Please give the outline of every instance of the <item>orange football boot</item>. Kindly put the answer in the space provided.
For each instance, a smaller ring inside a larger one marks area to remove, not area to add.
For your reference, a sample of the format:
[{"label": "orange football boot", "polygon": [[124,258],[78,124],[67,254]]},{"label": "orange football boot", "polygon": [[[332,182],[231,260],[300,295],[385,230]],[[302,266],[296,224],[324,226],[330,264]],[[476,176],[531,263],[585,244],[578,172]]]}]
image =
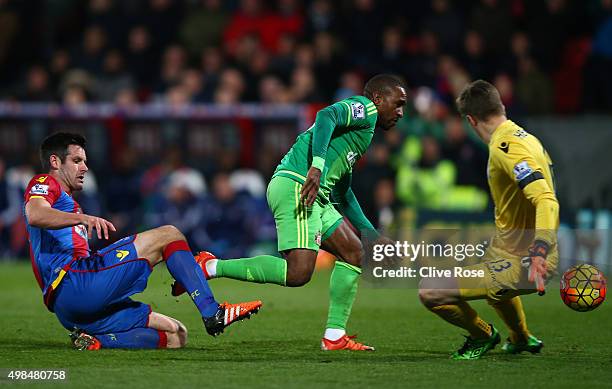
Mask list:
[{"label": "orange football boot", "polygon": [[208,333],[213,336],[217,336],[223,332],[225,328],[234,323],[246,319],[250,319],[250,317],[258,312],[262,306],[262,302],[258,300],[254,301],[235,304],[230,304],[226,302],[220,304],[218,309],[214,316],[207,318],[203,318],[204,325]]},{"label": "orange football boot", "polygon": [[339,339],[335,341],[329,340],[323,337],[321,344],[321,349],[324,351],[344,350],[357,351],[373,351],[376,349],[374,347],[365,345],[361,343],[354,341],[356,335],[351,336],[345,335]]},{"label": "orange football boot", "polygon": [[69,334],[74,348],[80,351],[88,350],[91,351],[98,350],[102,348],[101,342],[93,336],[87,334],[78,329],[75,328],[75,330]]}]

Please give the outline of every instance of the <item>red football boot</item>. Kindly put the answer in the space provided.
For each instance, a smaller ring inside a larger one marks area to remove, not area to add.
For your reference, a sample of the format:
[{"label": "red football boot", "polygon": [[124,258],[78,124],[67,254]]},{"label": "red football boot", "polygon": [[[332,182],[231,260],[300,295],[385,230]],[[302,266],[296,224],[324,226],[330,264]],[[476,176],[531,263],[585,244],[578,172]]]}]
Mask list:
[{"label": "red football boot", "polygon": [[84,332],[80,330],[75,328],[75,330],[69,334],[74,348],[80,351],[88,350],[90,351],[97,350],[101,349],[101,344],[99,340],[93,336],[89,335]]},{"label": "red football boot", "polygon": [[352,336],[344,335],[339,340],[333,341],[323,338],[321,344],[321,349],[324,351],[346,350],[355,351],[375,351],[374,347],[365,345],[361,343],[354,341],[356,335]]}]

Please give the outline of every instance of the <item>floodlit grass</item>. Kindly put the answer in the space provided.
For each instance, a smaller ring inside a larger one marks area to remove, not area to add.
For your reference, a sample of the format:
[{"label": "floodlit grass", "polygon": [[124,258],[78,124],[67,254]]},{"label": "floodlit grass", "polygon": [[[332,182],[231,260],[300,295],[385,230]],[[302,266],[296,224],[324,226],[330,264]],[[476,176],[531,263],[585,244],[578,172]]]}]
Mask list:
[{"label": "floodlit grass", "polygon": [[[415,289],[378,289],[362,285],[349,324],[349,333],[359,333],[359,339],[378,348],[374,353],[320,352],[319,345],[326,317],[329,272],[320,272],[306,287],[294,289],[244,283],[230,280],[212,280],[211,285],[220,301],[263,299],[263,310],[251,320],[234,325],[218,338],[212,338],[205,333],[196,309],[186,295],[176,300],[169,294],[170,276],[161,265],[152,273],[147,291],[136,298],[153,305],[154,310],[180,319],[190,330],[188,346],[180,350],[131,351],[123,350],[103,350],[96,352],[78,352],[70,348],[66,331],[45,307],[28,263],[0,264],[0,368],[68,369],[68,381],[56,385],[63,387],[144,387],[148,388],[301,387],[515,387],[596,387],[610,385],[612,360],[611,306],[608,301],[595,311],[586,313],[574,312],[564,306],[554,288],[550,287],[546,297],[528,296],[524,299],[530,330],[546,342],[542,354],[509,356],[502,353],[499,347],[479,361],[452,361],[448,355],[462,344],[462,331],[440,320],[421,306]],[[485,302],[475,302],[474,306],[486,320],[492,321],[505,337],[508,331]]]}]

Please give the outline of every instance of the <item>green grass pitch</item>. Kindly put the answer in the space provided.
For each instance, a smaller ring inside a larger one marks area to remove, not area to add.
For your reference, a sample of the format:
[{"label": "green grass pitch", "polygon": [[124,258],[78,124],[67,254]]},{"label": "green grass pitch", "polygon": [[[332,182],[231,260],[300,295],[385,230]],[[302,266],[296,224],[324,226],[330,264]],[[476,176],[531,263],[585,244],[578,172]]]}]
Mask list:
[{"label": "green grass pitch", "polygon": [[[170,276],[161,265],[152,274],[147,291],[136,298],[153,305],[154,310],[173,316],[185,323],[190,331],[188,346],[184,349],[143,351],[105,350],[97,352],[78,352],[70,349],[67,335],[53,314],[46,311],[28,263],[0,264],[0,368],[68,369],[68,382],[43,385],[80,388],[87,387],[205,388],[244,387],[284,388],[289,387],[514,387],[566,387],[570,388],[610,386],[612,381],[612,356],[611,305],[608,301],[595,311],[586,313],[573,312],[563,305],[555,288],[550,287],[546,296],[526,296],[524,301],[530,329],[546,343],[541,355],[503,355],[499,347],[479,361],[451,361],[448,355],[462,344],[462,331],[443,322],[420,306],[415,289],[377,289],[362,284],[349,326],[349,333],[358,332],[358,338],[378,348],[374,353],[319,352],[319,343],[326,317],[329,272],[319,272],[307,286],[297,289],[243,283],[230,280],[212,280],[211,284],[219,300],[234,301],[259,298],[265,302],[262,311],[251,320],[231,326],[221,337],[213,338],[205,333],[196,310],[186,296],[176,300],[169,295]],[[487,303],[477,302],[473,304],[485,319],[494,322],[505,337],[508,333]]]}]

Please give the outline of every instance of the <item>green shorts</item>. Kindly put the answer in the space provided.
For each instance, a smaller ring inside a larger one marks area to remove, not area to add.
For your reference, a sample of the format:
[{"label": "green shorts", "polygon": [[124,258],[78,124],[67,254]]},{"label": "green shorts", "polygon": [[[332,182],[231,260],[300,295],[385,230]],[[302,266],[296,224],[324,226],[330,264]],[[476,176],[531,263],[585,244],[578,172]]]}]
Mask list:
[{"label": "green shorts", "polygon": [[289,178],[281,176],[276,176],[271,179],[267,189],[267,198],[268,204],[273,213],[275,219],[279,252],[291,249],[302,248],[318,251],[322,241],[328,238],[342,222],[343,218],[330,202],[326,204],[321,204],[319,197],[311,207],[305,207],[300,200],[300,193],[302,184]]}]

